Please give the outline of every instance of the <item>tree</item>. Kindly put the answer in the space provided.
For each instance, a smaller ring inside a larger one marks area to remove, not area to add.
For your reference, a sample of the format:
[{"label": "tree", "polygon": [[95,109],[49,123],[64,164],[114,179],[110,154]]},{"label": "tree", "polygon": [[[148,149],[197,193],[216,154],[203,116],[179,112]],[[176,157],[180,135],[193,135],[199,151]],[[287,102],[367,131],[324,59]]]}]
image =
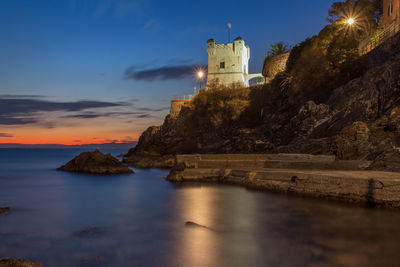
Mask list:
[{"label": "tree", "polygon": [[[371,35],[376,29],[380,18],[382,14],[382,0],[348,0],[340,2],[336,2],[332,4],[328,12],[328,21],[332,23],[341,24],[343,29],[351,34],[351,38],[361,41]],[[349,18],[354,19],[354,25],[349,25],[345,23]]]},{"label": "tree", "polygon": [[270,45],[269,48],[270,50],[266,52],[268,56],[273,56],[288,53],[290,49],[289,46],[282,41],[281,42],[275,43]]},{"label": "tree", "polygon": [[328,12],[328,21],[332,23],[350,18],[356,19],[358,26],[364,26],[361,24],[370,24],[377,25],[382,14],[382,0],[347,0],[343,2],[336,2],[332,4]]}]

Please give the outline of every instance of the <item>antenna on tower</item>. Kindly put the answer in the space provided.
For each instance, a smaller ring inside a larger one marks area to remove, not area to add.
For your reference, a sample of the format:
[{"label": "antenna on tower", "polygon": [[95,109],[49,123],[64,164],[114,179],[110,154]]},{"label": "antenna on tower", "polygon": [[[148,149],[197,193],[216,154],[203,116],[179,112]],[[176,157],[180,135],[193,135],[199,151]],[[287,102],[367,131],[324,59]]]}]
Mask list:
[{"label": "antenna on tower", "polygon": [[232,26],[233,25],[229,22],[228,21],[226,28],[227,26],[228,32],[228,43],[230,43],[230,33]]}]

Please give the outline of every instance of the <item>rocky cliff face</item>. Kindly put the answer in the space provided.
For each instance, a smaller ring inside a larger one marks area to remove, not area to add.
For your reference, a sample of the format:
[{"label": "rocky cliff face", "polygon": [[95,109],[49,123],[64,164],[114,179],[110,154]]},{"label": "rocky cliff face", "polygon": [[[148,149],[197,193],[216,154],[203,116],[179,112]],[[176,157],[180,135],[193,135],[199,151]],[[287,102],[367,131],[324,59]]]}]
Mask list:
[{"label": "rocky cliff face", "polygon": [[209,126],[206,131],[192,131],[187,128],[188,111],[184,109],[175,121],[167,116],[163,125],[158,127],[151,127],[143,133],[137,146],[129,151],[124,160],[132,164],[145,157],[153,162],[163,156],[171,164],[171,158],[165,155],[192,153],[272,153],[276,152],[295,153],[334,154],[340,159],[363,159],[371,161],[370,169],[400,171],[400,86],[400,35],[393,38],[364,57],[364,61],[368,64],[367,70],[361,76],[334,90],[325,103],[315,103],[309,100],[304,103],[289,104],[287,93],[276,89],[271,84],[255,90],[261,90],[268,96],[263,104],[259,109],[260,120],[250,126],[234,122],[222,134]]}]

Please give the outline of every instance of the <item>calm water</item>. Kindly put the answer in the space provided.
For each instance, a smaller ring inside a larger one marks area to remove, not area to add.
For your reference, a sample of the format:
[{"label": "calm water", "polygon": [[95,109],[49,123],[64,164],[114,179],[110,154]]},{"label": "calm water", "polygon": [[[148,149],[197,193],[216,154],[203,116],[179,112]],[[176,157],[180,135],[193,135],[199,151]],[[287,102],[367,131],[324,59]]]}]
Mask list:
[{"label": "calm water", "polygon": [[[210,185],[196,186],[176,186],[164,180],[167,170],[136,170],[136,174],[111,177],[102,177],[59,172],[54,169],[82,151],[74,150],[14,150],[0,149],[0,206],[12,206],[13,212],[6,216],[0,216],[0,257],[25,258],[42,262],[47,266],[400,266],[400,212],[365,209],[327,202],[245,190],[239,187]],[[188,220],[210,228],[184,226]],[[97,226],[95,231],[79,236],[77,232]],[[123,151],[111,151],[116,155]]]}]

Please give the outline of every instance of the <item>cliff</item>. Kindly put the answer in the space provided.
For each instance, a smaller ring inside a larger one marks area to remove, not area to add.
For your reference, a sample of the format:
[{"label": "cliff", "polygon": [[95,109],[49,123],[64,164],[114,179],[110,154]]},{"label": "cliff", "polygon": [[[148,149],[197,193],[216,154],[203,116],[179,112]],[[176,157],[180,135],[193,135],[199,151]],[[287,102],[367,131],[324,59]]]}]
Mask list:
[{"label": "cliff", "polygon": [[[315,73],[301,73],[299,69],[303,59],[297,58],[293,68],[293,59],[300,50],[294,48],[290,54],[286,73],[280,74],[268,85],[247,89],[238,89],[216,88],[199,94],[187,107],[183,108],[175,120],[167,116],[162,126],[148,128],[142,135],[136,147],[130,150],[123,160],[135,166],[146,167],[160,166],[167,167],[174,165],[170,155],[198,153],[302,153],[335,155],[338,159],[351,160],[366,160],[371,162],[369,169],[379,170],[400,171],[400,99],[400,36],[396,35],[372,52],[342,67],[331,77],[331,72],[315,77]],[[311,47],[310,42],[315,42],[320,37],[315,37],[300,45]],[[305,86],[304,77],[309,78],[306,82],[313,84]],[[317,78],[321,81],[330,81],[323,83],[314,82]],[[302,46],[303,55],[307,52]]]}]

